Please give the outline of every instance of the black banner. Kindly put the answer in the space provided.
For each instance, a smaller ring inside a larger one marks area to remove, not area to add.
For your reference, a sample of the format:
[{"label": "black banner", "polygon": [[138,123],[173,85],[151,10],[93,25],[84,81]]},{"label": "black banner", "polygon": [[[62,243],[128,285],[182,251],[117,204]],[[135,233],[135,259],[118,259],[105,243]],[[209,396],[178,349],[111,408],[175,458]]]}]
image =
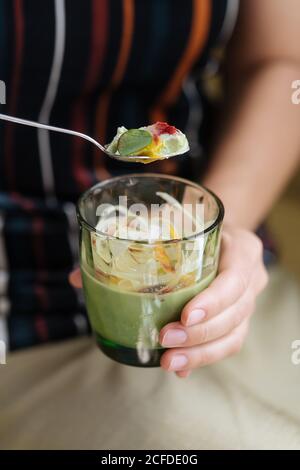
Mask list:
[{"label": "black banner", "polygon": [[[69,464],[73,468],[103,468],[119,466],[132,469],[150,466],[173,465],[184,467],[189,466],[200,466],[205,464],[205,467],[209,466],[218,467],[228,464],[248,464],[256,462],[270,464],[275,456],[266,451],[238,451],[234,450],[222,451],[198,451],[162,450],[140,451],[116,450],[112,451],[106,450],[100,450],[98,451],[0,451],[0,464],[37,464],[39,465],[64,464],[67,468]],[[285,452],[281,451],[276,451],[276,464],[281,464],[286,465],[289,458],[293,461],[295,457],[292,451]]]}]

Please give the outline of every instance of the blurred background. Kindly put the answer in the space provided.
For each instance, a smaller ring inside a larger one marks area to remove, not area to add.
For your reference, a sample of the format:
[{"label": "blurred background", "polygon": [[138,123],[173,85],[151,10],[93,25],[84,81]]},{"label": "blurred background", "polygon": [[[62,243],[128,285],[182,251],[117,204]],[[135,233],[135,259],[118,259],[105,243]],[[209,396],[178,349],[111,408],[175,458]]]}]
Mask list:
[{"label": "blurred background", "polygon": [[[298,171],[294,176],[277,202],[273,207],[265,223],[278,254],[278,260],[285,269],[296,277],[300,284],[300,188],[300,166]],[[210,71],[208,68],[208,74],[203,76],[203,86],[205,94],[208,98],[212,108],[210,125],[213,127],[214,119],[218,115],[219,105],[222,101],[223,93],[223,83],[222,74],[218,73],[210,75]],[[213,55],[220,60],[224,60],[224,50],[216,49]]]},{"label": "blurred background", "polygon": [[267,223],[278,249],[279,259],[282,265],[292,273],[295,274],[300,284],[300,250],[299,246],[300,240],[300,170],[299,170],[271,212],[268,218]]}]

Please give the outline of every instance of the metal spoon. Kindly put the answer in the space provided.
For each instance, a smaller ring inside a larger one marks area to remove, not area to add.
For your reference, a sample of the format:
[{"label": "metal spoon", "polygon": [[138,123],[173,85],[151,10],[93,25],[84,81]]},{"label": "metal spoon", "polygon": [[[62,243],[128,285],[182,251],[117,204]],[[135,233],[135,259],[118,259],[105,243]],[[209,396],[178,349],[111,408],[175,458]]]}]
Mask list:
[{"label": "metal spoon", "polygon": [[[104,153],[111,158],[119,161],[128,162],[138,162],[142,160],[144,164],[148,159],[150,161],[155,159],[148,156],[126,156],[112,153],[107,150],[105,146],[101,145],[99,142],[87,135],[80,132],[75,131],[68,129],[58,127],[44,124],[29,120],[23,119],[16,117],[0,113],[0,119],[11,122],[21,124],[28,126],[67,134],[75,136],[80,137],[92,143],[100,149]],[[171,154],[169,155],[164,155],[164,158],[169,158],[179,154]]]}]

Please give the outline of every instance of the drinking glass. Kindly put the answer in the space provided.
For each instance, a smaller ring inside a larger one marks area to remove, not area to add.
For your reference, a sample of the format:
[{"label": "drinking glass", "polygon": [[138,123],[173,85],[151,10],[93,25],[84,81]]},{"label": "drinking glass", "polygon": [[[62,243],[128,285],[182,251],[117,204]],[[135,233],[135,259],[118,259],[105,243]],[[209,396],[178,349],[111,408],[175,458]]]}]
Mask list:
[{"label": "drinking glass", "polygon": [[168,323],[180,320],[180,314],[185,304],[209,285],[217,274],[221,231],[224,209],[218,197],[208,190],[188,180],[166,175],[145,173],[121,176],[104,181],[87,190],[79,199],[77,213],[80,229],[80,262],[85,300],[90,321],[99,348],[110,358],[127,365],[146,367],[159,366],[163,349],[158,340],[160,329]]}]

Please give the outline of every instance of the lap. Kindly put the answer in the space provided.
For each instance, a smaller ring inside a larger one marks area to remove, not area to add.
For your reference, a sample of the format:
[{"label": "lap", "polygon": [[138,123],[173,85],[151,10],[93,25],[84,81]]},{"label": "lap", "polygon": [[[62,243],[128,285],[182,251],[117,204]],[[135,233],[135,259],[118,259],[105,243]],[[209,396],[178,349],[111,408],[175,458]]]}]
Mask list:
[{"label": "lap", "polygon": [[6,366],[0,366],[1,387],[0,392],[0,447],[10,449],[108,449],[227,449],[300,448],[300,405],[299,392],[300,366],[293,365],[291,359],[291,342],[300,338],[300,300],[299,287],[279,268],[273,268],[269,286],[260,298],[246,345],[239,355],[216,365],[194,371],[188,379],[182,380],[159,369],[142,369],[119,365],[110,360],[98,351],[91,338],[78,339],[54,345],[49,345],[9,355]]}]

